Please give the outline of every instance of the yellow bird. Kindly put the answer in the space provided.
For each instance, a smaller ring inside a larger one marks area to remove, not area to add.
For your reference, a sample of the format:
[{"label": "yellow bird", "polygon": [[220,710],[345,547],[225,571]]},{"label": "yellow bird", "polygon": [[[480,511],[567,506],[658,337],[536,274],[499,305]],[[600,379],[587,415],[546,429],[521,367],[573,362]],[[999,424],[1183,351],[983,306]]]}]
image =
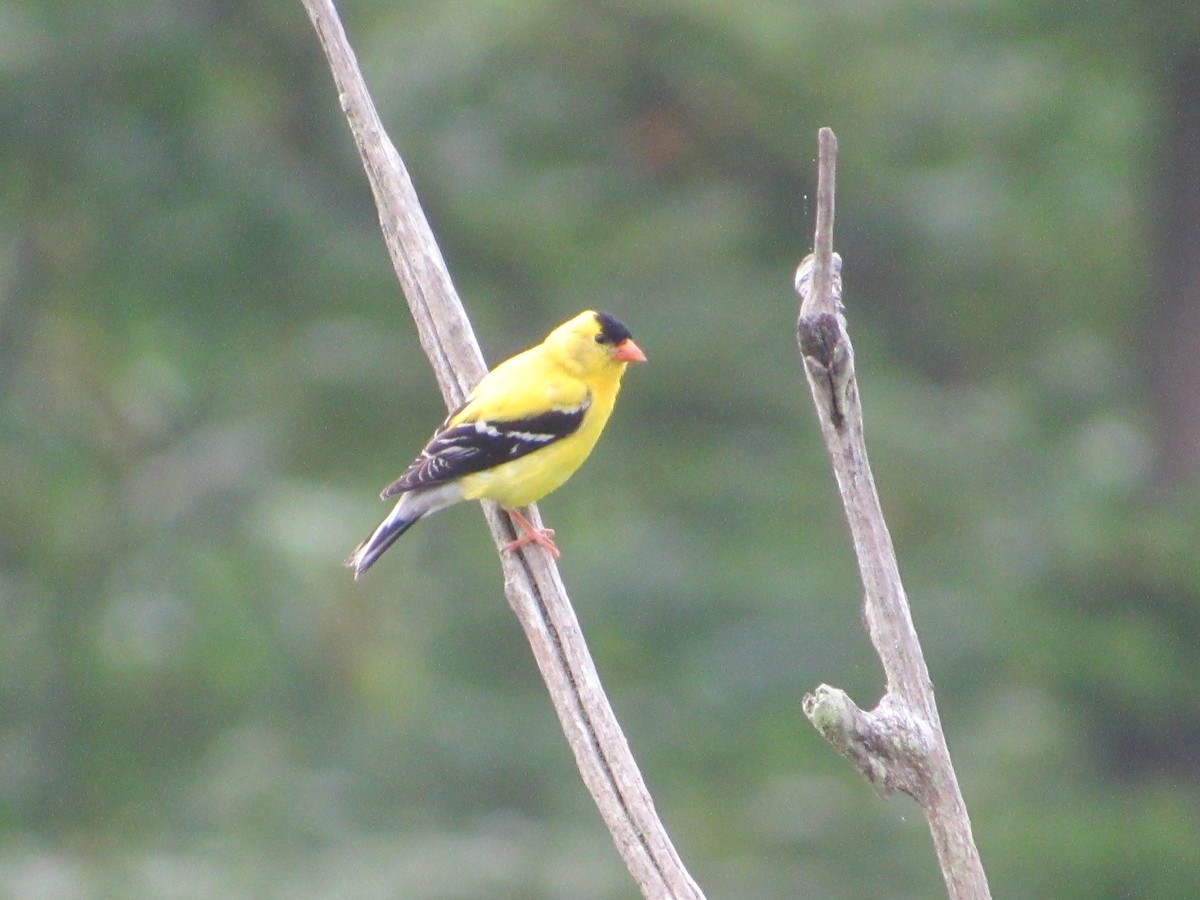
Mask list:
[{"label": "yellow bird", "polygon": [[516,508],[533,503],[562,485],[590,455],[612,412],[627,363],[647,360],[628,329],[612,315],[588,310],[557,327],[541,343],[499,364],[480,381],[463,405],[449,415],[404,474],[381,492],[382,500],[401,495],[391,513],[346,561],[356,580],[418,519],[464,500],[492,499],[506,510],[523,535],[503,548],[507,553],[534,542],[558,559],[560,552],[552,539],[554,530],[534,527]]}]

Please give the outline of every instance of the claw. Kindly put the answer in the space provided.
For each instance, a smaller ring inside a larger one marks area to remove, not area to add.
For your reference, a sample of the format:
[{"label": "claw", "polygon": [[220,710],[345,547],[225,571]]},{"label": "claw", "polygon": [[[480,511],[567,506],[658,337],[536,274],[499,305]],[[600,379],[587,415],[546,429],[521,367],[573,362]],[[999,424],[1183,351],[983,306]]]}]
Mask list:
[{"label": "claw", "polygon": [[513,552],[533,542],[544,549],[556,560],[561,557],[561,552],[552,539],[555,533],[553,529],[536,527],[516,510],[507,511],[514,523],[523,534],[519,537],[502,548],[502,552]]}]

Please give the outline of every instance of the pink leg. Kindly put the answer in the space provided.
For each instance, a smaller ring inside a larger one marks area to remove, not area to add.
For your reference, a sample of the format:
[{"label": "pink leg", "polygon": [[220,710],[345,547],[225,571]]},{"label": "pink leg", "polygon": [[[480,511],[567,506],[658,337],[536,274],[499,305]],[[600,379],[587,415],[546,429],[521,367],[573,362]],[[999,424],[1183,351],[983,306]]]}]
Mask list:
[{"label": "pink leg", "polygon": [[560,558],[561,552],[552,539],[555,533],[553,529],[535,527],[523,516],[515,510],[507,510],[514,523],[523,534],[516,540],[504,546],[501,552],[512,552],[530,543],[534,543],[542,547],[555,559]]}]

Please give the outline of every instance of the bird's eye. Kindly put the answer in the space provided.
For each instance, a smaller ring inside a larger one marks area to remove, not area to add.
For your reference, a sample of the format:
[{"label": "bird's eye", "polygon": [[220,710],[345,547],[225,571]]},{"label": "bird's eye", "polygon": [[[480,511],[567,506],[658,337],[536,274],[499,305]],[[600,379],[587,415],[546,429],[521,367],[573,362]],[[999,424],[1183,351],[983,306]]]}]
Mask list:
[{"label": "bird's eye", "polygon": [[602,333],[598,333],[595,338],[596,343],[601,344],[607,343],[606,336]]}]

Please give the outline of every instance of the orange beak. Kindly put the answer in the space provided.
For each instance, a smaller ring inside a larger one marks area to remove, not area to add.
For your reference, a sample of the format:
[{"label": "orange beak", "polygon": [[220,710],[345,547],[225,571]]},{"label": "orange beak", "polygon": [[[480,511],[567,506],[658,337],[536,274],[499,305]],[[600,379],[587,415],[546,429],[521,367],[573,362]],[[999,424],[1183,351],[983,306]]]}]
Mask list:
[{"label": "orange beak", "polygon": [[613,354],[613,358],[619,361],[627,363],[632,362],[646,362],[647,358],[644,353],[632,339],[628,338],[615,348]]}]

